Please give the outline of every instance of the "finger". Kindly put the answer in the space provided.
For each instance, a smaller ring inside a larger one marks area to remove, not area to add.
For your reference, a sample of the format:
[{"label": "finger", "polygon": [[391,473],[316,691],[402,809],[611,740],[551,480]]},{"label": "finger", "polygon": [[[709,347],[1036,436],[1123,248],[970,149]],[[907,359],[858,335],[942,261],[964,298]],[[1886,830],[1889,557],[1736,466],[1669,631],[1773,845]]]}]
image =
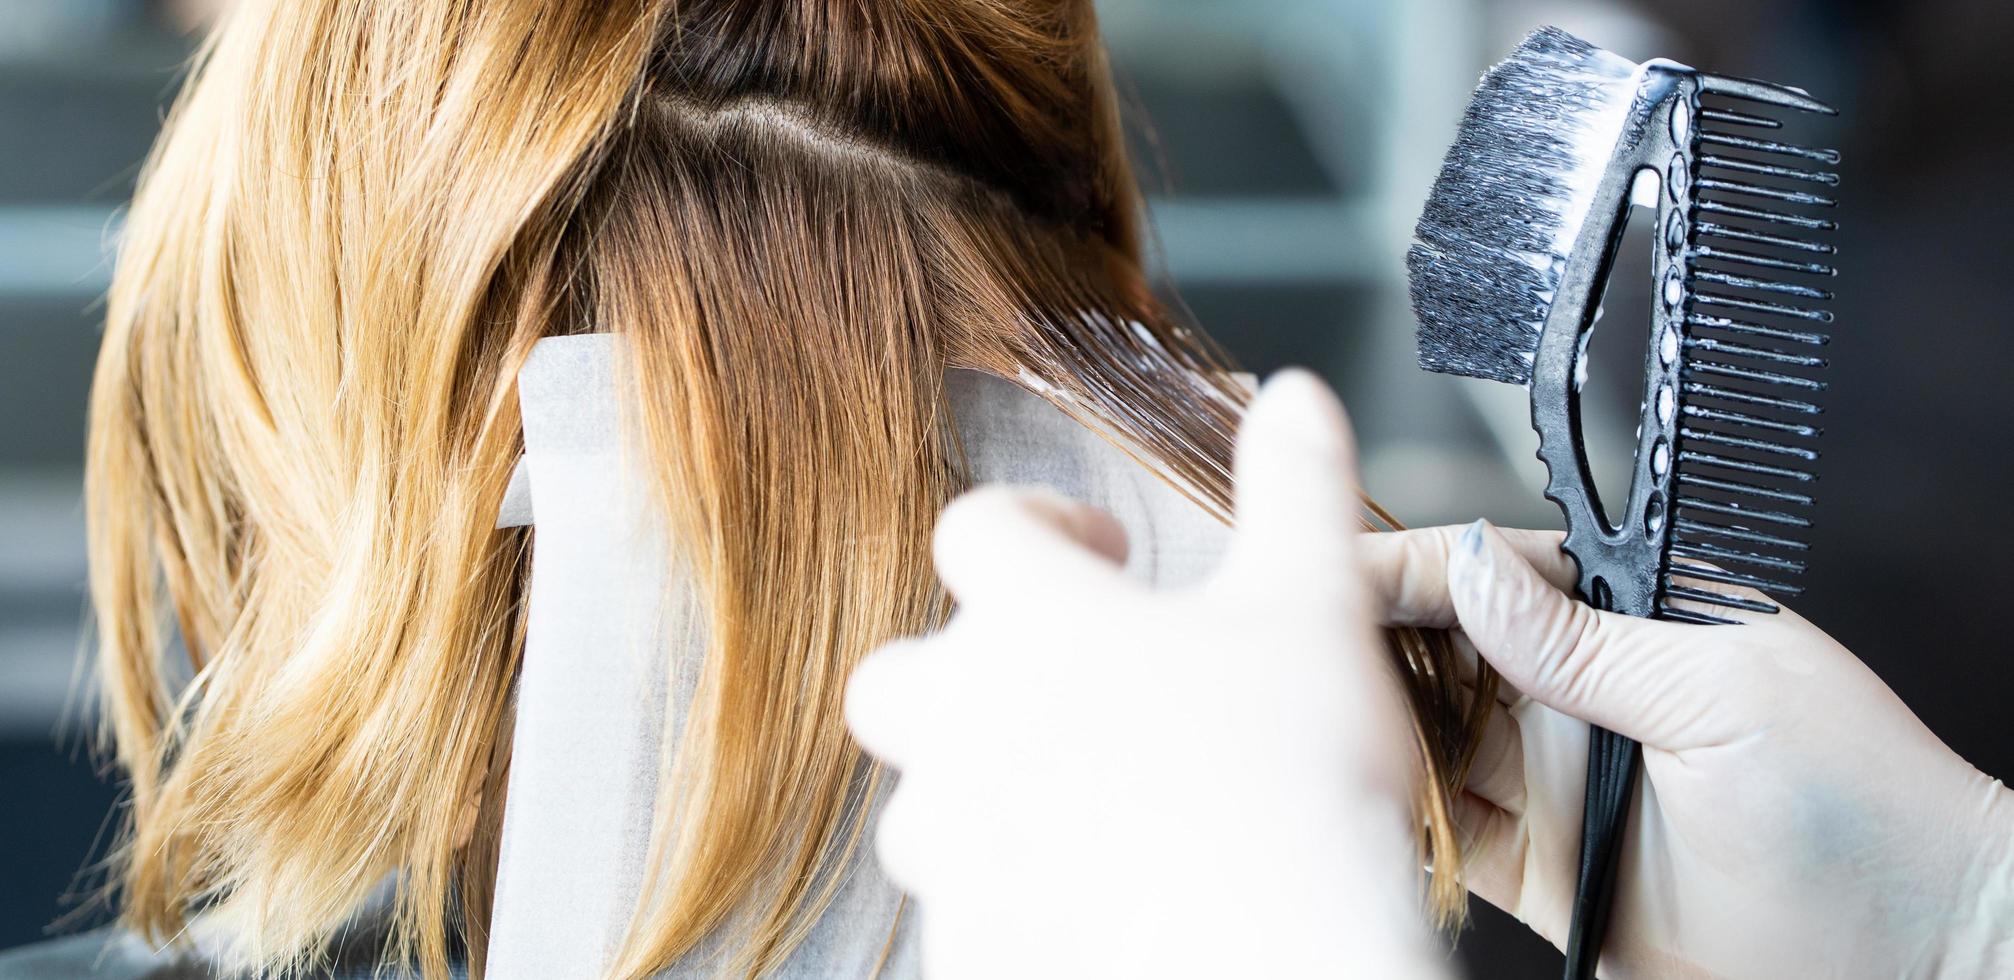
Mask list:
[{"label": "finger", "polygon": [[990,486],[971,491],[954,500],[939,519],[934,540],[934,560],[941,580],[961,605],[985,604],[997,601],[1059,601],[1124,582],[1120,569],[1127,552],[1125,531],[1111,515],[1045,489]]},{"label": "finger", "polygon": [[[1689,573],[1704,572],[1710,575],[1734,571],[1705,560],[1688,558],[1684,562],[1671,562],[1672,579],[1668,585],[1750,601],[1775,604],[1781,613],[1782,607],[1773,598],[1759,590],[1745,585],[1731,584]],[[1674,588],[1667,590],[1666,603],[1675,608],[1725,618],[1753,621],[1759,618],[1773,622],[1781,621],[1770,615],[1750,616],[1735,610],[1693,599]]]},{"label": "finger", "polygon": [[[1454,625],[1455,613],[1447,588],[1449,561],[1464,530],[1464,526],[1445,526],[1362,535],[1357,544],[1359,562],[1384,624],[1444,628]],[[1549,582],[1562,591],[1571,592],[1579,578],[1573,560],[1560,548],[1565,535],[1556,531],[1501,529],[1501,533],[1510,546]]]},{"label": "finger", "polygon": [[931,737],[929,714],[946,696],[936,675],[941,665],[941,652],[931,650],[934,641],[926,639],[896,640],[867,655],[854,669],[845,688],[844,705],[845,721],[864,750],[899,770],[921,740]]},{"label": "finger", "polygon": [[1497,709],[1490,712],[1472,765],[1467,775],[1465,790],[1514,815],[1523,814],[1526,804],[1525,777],[1522,735],[1516,720],[1508,710]]},{"label": "finger", "polygon": [[1708,688],[1717,681],[1731,684],[1738,673],[1723,648],[1708,641],[1701,629],[1601,612],[1573,599],[1544,579],[1497,530],[1479,521],[1461,537],[1450,561],[1450,591],[1460,622],[1481,656],[1527,696],[1556,710],[1661,748],[1683,748],[1700,735],[1699,724],[1716,713],[1717,696]]},{"label": "finger", "polygon": [[[1472,696],[1480,689],[1481,672],[1479,665],[1484,662],[1476,651],[1473,642],[1458,627],[1447,632],[1456,654],[1456,676],[1465,693]],[[1515,706],[1525,694],[1498,673],[1493,684],[1493,700],[1506,708]]]},{"label": "finger", "polygon": [[1357,532],[1358,493],[1353,440],[1342,405],[1319,378],[1304,370],[1292,369],[1276,374],[1264,385],[1241,424],[1236,451],[1236,531],[1219,578],[1263,590],[1268,594],[1327,599],[1353,588],[1355,565],[1350,557]]},{"label": "finger", "polygon": [[1469,891],[1500,909],[1515,915],[1523,882],[1526,847],[1521,820],[1473,794],[1464,793],[1455,800],[1454,819],[1461,847],[1464,882]]}]

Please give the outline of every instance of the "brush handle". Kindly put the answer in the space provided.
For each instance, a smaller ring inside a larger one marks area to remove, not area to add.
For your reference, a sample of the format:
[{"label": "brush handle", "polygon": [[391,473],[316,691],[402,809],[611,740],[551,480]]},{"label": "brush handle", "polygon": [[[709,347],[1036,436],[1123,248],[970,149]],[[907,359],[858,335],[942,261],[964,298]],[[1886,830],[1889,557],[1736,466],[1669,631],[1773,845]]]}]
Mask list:
[{"label": "brush handle", "polygon": [[[1692,153],[1674,137],[1690,127],[1673,125],[1674,112],[1689,100],[1694,82],[1684,73],[1653,67],[1646,72],[1610,162],[1592,196],[1587,220],[1564,267],[1540,332],[1530,384],[1533,426],[1539,437],[1538,457],[1548,470],[1546,496],[1560,506],[1568,532],[1562,546],[1578,566],[1578,597],[1598,609],[1638,618],[1658,614],[1671,528],[1678,421],[1675,411],[1656,408],[1675,405],[1682,364],[1683,294],[1663,287],[1682,278],[1685,204],[1692,181]],[[1581,425],[1579,366],[1600,300],[1611,277],[1639,178],[1647,171],[1656,173],[1655,220],[1652,253],[1653,299],[1643,370],[1643,398],[1629,491],[1616,508],[1604,508],[1590,471]],[[1570,980],[1594,977],[1615,888],[1626,816],[1638,766],[1638,744],[1597,727],[1591,732],[1579,877],[1572,912],[1565,976]]]},{"label": "brush handle", "polygon": [[1566,949],[1566,977],[1570,980],[1589,980],[1595,976],[1618,876],[1629,809],[1640,762],[1639,743],[1600,727],[1593,727],[1589,747],[1579,874]]}]

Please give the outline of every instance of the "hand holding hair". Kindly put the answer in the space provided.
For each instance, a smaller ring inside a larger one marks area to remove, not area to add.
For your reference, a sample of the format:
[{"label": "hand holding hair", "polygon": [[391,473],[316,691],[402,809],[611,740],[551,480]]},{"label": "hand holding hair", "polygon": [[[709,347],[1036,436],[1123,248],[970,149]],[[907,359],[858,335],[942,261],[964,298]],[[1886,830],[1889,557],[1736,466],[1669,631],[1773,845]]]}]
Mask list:
[{"label": "hand holding hair", "polygon": [[1218,573],[1196,590],[1155,592],[1123,576],[1125,533],[1109,515],[1042,491],[995,488],[973,491],[947,508],[936,534],[937,569],[960,606],[942,633],[889,645],[859,666],[848,691],[847,719],[866,748],[902,773],[880,822],[877,847],[884,868],[920,902],[924,970],[934,976],[1445,976],[1421,926],[1409,807],[1414,754],[1403,700],[1380,641],[1355,555],[1357,494],[1351,437],[1339,403],[1312,375],[1292,371],[1269,382],[1246,418],[1237,449],[1237,533]]},{"label": "hand holding hair", "polygon": [[1562,945],[1573,893],[1589,721],[1643,742],[1644,767],[1625,845],[1620,890],[1601,964],[1602,976],[1857,977],[2014,976],[2014,794],[1952,753],[1858,658],[1790,610],[1736,627],[1688,626],[1601,613],[1569,597],[1573,571],[1554,534],[1499,530],[1480,522],[1467,528],[1438,528],[1366,537],[1360,547],[1386,622],[1458,628],[1506,682],[1458,811],[1472,890]]}]

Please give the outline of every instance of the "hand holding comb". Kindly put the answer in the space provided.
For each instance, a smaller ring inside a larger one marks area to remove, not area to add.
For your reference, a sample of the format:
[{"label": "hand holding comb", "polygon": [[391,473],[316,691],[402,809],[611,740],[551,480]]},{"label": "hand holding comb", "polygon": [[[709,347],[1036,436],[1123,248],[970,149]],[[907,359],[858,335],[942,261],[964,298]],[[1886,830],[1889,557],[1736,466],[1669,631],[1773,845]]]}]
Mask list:
[{"label": "hand holding comb", "polygon": [[[1825,324],[1833,247],[1815,237],[1832,229],[1830,196],[1838,153],[1767,139],[1783,125],[1769,110],[1834,114],[1798,88],[1704,73],[1665,60],[1636,64],[1554,28],[1541,28],[1482,79],[1424,209],[1408,261],[1421,364],[1427,370],[1526,385],[1548,479],[1545,494],[1563,510],[1581,600],[1614,612],[1712,626],[1738,625],[1740,613],[1774,613],[1775,605],[1714,590],[1717,584],[1795,595],[1783,578],[1802,572],[1814,450]],[[1637,442],[1627,500],[1605,511],[1591,478],[1581,427],[1586,348],[1633,207],[1654,211],[1651,307]],[[1578,885],[1566,953],[1568,978],[1592,978],[1600,956],[1639,759],[1637,743],[1597,727],[1590,742]]]}]

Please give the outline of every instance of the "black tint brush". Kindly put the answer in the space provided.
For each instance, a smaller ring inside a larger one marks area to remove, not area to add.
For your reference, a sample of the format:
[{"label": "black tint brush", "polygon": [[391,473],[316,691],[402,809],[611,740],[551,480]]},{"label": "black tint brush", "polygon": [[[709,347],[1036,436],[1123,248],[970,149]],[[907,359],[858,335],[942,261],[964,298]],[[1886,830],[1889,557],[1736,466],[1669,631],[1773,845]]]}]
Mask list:
[{"label": "black tint brush", "polygon": [[[1553,28],[1542,28],[1482,79],[1427,203],[1408,260],[1423,368],[1528,386],[1549,497],[1564,513],[1582,600],[1613,612],[1706,625],[1734,625],[1742,615],[1778,609],[1749,590],[1795,594],[1782,578],[1801,572],[1813,461],[1822,344],[1832,246],[1823,242],[1837,153],[1772,140],[1782,123],[1771,110],[1834,114],[1799,89],[1705,73],[1662,60],[1638,65]],[[1596,493],[1583,446],[1579,394],[1586,348],[1632,205],[1655,213],[1650,322],[1637,442],[1627,502],[1606,512]],[[1639,755],[1635,742],[1597,728],[1591,738],[1579,877],[1567,950],[1567,977],[1592,977],[1599,957]]]}]

